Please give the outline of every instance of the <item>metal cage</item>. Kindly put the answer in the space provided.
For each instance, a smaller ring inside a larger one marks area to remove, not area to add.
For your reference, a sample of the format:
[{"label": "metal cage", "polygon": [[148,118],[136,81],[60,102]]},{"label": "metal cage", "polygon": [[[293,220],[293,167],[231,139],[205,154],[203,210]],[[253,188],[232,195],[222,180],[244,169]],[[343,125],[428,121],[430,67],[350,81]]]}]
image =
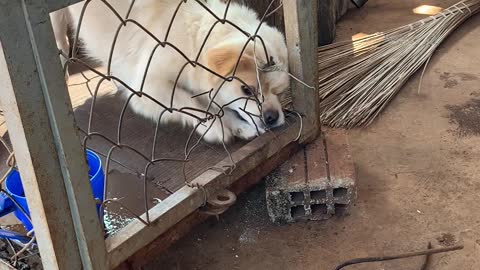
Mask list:
[{"label": "metal cage", "polygon": [[[115,234],[105,239],[102,225],[98,220],[92,193],[88,181],[87,166],[60,60],[49,15],[52,12],[76,3],[81,0],[0,0],[0,101],[5,117],[29,206],[44,269],[113,269],[203,205],[205,198],[240,181],[260,165],[276,157],[286,149],[298,148],[316,137],[319,131],[318,91],[307,86],[316,85],[317,69],[317,1],[305,0],[283,0],[285,31],[289,53],[290,71],[298,80],[292,80],[291,88],[293,109],[301,115],[302,121],[294,121],[280,133],[266,133],[231,153],[231,158],[235,159],[235,169],[227,174],[217,170],[206,170],[197,176],[193,180],[147,211],[148,224],[135,220]],[[228,159],[219,162],[216,166],[221,167],[229,163]]]}]

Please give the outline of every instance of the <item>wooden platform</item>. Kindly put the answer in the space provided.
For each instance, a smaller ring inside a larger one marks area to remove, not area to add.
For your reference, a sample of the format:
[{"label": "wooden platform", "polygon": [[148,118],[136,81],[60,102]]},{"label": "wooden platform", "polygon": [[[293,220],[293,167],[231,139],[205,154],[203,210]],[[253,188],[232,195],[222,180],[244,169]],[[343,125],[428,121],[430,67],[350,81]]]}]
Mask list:
[{"label": "wooden platform", "polygon": [[[186,185],[183,170],[184,163],[179,161],[158,162],[145,171],[148,161],[138,153],[150,158],[152,154],[154,136],[156,127],[154,123],[135,114],[128,109],[125,114],[123,124],[118,133],[120,115],[125,103],[125,98],[115,90],[115,85],[109,82],[102,83],[95,105],[92,111],[92,97],[100,78],[92,72],[83,72],[71,76],[69,80],[69,90],[77,124],[81,130],[83,140],[88,130],[90,112],[93,111],[90,132],[101,134],[113,142],[119,142],[132,148],[114,148],[107,169],[106,156],[115,145],[100,136],[94,136],[86,140],[87,147],[100,155],[108,178],[108,199],[120,198],[123,205],[111,204],[107,205],[107,229],[108,233],[114,233],[126,225],[134,218],[125,208],[140,216],[145,213],[143,185],[143,174],[147,180],[147,190],[148,209]],[[190,131],[176,125],[168,125],[161,128],[155,149],[155,158],[170,158],[183,160],[185,156],[185,147]],[[202,141],[198,147],[194,150],[185,166],[185,174],[189,182],[199,175],[228,157],[226,150],[220,145],[211,145]],[[232,153],[241,148],[246,142],[239,142],[228,147],[228,151]]]},{"label": "wooden platform", "polygon": [[[106,168],[106,156],[115,145],[100,136],[94,136],[86,140],[87,147],[100,155],[108,178],[108,198],[122,198],[121,202],[138,216],[145,214],[143,186],[143,175],[146,175],[147,183],[149,209],[159,201],[163,200],[185,185],[185,180],[183,176],[183,162],[160,162],[152,165],[146,173],[145,169],[149,161],[143,158],[140,153],[150,158],[152,154],[154,136],[156,127],[155,123],[139,116],[127,109],[124,121],[119,133],[119,123],[120,115],[125,103],[125,98],[117,92],[114,84],[109,82],[102,83],[95,105],[92,110],[92,97],[100,78],[92,72],[83,72],[71,76],[69,80],[69,90],[77,124],[81,130],[83,140],[88,130],[90,111],[93,111],[90,133],[98,133],[115,142],[119,142],[132,148],[116,148],[112,153],[109,168]],[[155,151],[156,158],[170,158],[182,160],[185,158],[184,149],[189,135],[189,131],[175,125],[169,125],[162,128],[159,133]],[[227,157],[227,152],[220,146],[210,145],[203,142],[193,151],[185,169],[188,182],[208,169]],[[132,215],[127,213],[123,207],[111,203],[106,209],[113,217],[110,234],[125,225]],[[241,147],[243,143],[239,143],[232,146],[227,150],[233,151]]]},{"label": "wooden platform", "polygon": [[[350,153],[348,139],[344,131],[326,129],[325,134],[327,148],[330,146],[328,158],[329,162],[327,165],[326,161],[325,152],[319,151],[309,154],[319,156],[319,160],[323,160],[322,164],[316,164],[312,162],[305,164],[312,173],[322,174],[322,177],[327,177],[327,169],[319,169],[324,166],[328,166],[330,173],[329,177],[335,181],[347,178],[353,178],[356,182],[356,176],[354,166]],[[119,270],[141,270],[144,265],[148,263],[150,259],[163,252],[174,243],[192,230],[198,224],[205,221],[209,217],[200,211],[196,211],[184,219],[161,236],[148,246],[138,252],[116,269]],[[297,144],[292,143],[277,155],[271,158],[243,177],[234,184],[230,189],[238,194],[248,189],[260,181],[272,171],[290,158],[295,158],[299,152],[303,152],[304,147]],[[323,138],[318,138],[317,141],[323,143]],[[353,205],[353,201],[348,203]]]}]

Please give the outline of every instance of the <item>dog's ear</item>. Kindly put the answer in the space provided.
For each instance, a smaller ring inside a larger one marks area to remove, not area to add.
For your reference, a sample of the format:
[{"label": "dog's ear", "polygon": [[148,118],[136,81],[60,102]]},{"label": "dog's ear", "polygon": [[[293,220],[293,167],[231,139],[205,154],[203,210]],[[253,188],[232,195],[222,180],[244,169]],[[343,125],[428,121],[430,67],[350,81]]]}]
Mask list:
[{"label": "dog's ear", "polygon": [[237,46],[228,44],[230,45],[222,45],[215,47],[211,49],[207,52],[207,64],[210,69],[222,76],[226,76],[233,72],[238,63],[237,70],[241,70],[254,62],[252,57],[246,49],[240,57],[240,54],[242,51],[242,47]]}]

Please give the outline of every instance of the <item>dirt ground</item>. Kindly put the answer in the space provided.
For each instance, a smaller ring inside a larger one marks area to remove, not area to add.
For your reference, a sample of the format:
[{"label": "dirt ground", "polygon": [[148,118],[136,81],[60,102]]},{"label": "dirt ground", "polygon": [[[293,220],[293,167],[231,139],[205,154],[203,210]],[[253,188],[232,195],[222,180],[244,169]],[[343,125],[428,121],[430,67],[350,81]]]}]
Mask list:
[{"label": "dirt ground", "polygon": [[[414,76],[377,122],[368,129],[349,131],[349,138],[358,169],[359,187],[358,202],[352,214],[346,217],[337,217],[325,222],[311,222],[280,226],[272,225],[267,218],[263,183],[242,196],[237,204],[217,221],[213,219],[197,228],[163,255],[155,259],[146,269],[206,269],[210,270],[239,269],[333,269],[339,263],[350,258],[413,251],[426,248],[428,242],[443,234],[464,238],[465,249],[458,252],[433,256],[430,270],[480,269],[480,213],[477,208],[480,197],[479,161],[480,150],[480,14],[467,22],[442,45],[428,67],[421,91],[417,92],[419,76]],[[346,39],[359,32],[372,33],[408,23],[423,17],[412,13],[412,9],[422,4],[446,7],[457,1],[370,0],[365,9],[351,11],[339,24],[338,31],[339,39]],[[348,267],[349,270],[420,270],[424,258],[417,258],[390,262]]]}]

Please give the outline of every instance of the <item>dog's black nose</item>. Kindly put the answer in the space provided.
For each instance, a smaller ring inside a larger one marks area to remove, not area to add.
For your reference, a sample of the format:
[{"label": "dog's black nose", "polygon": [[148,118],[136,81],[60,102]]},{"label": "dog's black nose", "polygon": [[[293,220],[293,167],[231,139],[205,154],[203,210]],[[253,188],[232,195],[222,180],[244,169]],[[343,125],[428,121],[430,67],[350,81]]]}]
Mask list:
[{"label": "dog's black nose", "polygon": [[270,127],[275,125],[279,117],[279,112],[274,110],[269,110],[265,112],[264,111],[263,118],[264,116],[264,120],[267,126]]}]

